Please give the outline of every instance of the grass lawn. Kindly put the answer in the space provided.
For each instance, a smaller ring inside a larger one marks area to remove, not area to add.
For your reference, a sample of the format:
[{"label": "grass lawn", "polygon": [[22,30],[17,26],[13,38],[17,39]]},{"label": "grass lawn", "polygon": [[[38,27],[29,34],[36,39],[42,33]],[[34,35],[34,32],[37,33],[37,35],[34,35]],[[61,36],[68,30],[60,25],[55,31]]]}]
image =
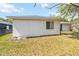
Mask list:
[{"label": "grass lawn", "polygon": [[70,35],[64,34],[56,36],[50,36],[42,37],[32,38],[28,38],[24,40],[15,41],[15,42],[7,39],[11,39],[9,37],[12,35],[10,34],[6,34],[8,35],[0,36],[0,55],[27,55],[34,56],[32,55],[43,56],[67,56],[65,55],[69,56],[67,55],[73,56],[71,55],[76,56],[74,55],[78,56],[79,54],[79,40],[74,38],[71,38],[73,37],[69,34]]}]

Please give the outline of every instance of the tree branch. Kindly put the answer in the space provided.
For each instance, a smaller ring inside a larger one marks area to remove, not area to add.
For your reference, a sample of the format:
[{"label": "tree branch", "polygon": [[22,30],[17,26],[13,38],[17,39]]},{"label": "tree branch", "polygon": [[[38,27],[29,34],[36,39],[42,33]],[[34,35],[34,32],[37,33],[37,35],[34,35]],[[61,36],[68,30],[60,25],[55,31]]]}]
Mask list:
[{"label": "tree branch", "polygon": [[75,9],[72,16],[72,22],[73,20],[73,19],[76,15],[77,8],[75,8]]},{"label": "tree branch", "polygon": [[56,5],[49,7],[44,7],[50,9],[51,9],[59,5],[60,4],[56,4]]},{"label": "tree branch", "polygon": [[71,3],[70,3],[72,6],[79,7],[79,5],[78,5]]},{"label": "tree branch", "polygon": [[35,2],[34,7],[36,7],[36,3]]}]

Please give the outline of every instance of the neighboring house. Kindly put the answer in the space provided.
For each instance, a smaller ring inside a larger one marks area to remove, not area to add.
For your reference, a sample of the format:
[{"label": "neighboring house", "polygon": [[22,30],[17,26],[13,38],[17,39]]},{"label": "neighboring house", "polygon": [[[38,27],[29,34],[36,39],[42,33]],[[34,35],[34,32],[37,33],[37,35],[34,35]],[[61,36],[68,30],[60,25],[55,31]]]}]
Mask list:
[{"label": "neighboring house", "polygon": [[11,33],[12,31],[12,24],[8,22],[2,21],[0,21],[0,35],[6,34],[7,33]]},{"label": "neighboring house", "polygon": [[13,19],[13,36],[16,37],[28,37],[37,36],[50,35],[55,35],[60,34],[60,21],[59,17],[58,19],[54,17],[52,18],[40,16],[9,16],[7,17]]},{"label": "neighboring house", "polygon": [[61,22],[60,25],[60,31],[71,31],[72,28],[71,27],[72,23],[70,22]]}]

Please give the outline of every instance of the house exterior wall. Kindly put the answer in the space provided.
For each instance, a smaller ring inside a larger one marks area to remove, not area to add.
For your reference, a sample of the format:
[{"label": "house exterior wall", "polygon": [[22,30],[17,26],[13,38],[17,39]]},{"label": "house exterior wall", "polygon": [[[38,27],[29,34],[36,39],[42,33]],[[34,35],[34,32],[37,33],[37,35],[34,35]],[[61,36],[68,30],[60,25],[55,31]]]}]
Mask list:
[{"label": "house exterior wall", "polygon": [[[12,25],[0,23],[0,35],[7,34],[8,33],[12,33]],[[7,29],[7,26],[11,27]]]},{"label": "house exterior wall", "polygon": [[31,21],[25,20],[14,20],[13,25],[13,36],[16,37],[24,37],[37,36],[47,35],[51,35],[60,34],[60,23],[56,21],[54,23],[54,29],[46,29],[46,21],[37,21],[29,20]]},{"label": "house exterior wall", "polygon": [[70,24],[62,24],[62,31],[70,31]]}]

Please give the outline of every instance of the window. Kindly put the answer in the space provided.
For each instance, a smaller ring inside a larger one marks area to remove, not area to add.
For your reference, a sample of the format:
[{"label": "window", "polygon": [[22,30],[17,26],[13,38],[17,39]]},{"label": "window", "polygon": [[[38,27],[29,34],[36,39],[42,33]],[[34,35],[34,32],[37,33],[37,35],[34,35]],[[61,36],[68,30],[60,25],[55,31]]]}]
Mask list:
[{"label": "window", "polygon": [[8,26],[7,24],[6,29],[9,30],[9,25]]},{"label": "window", "polygon": [[46,29],[54,29],[54,22],[46,22]]}]

